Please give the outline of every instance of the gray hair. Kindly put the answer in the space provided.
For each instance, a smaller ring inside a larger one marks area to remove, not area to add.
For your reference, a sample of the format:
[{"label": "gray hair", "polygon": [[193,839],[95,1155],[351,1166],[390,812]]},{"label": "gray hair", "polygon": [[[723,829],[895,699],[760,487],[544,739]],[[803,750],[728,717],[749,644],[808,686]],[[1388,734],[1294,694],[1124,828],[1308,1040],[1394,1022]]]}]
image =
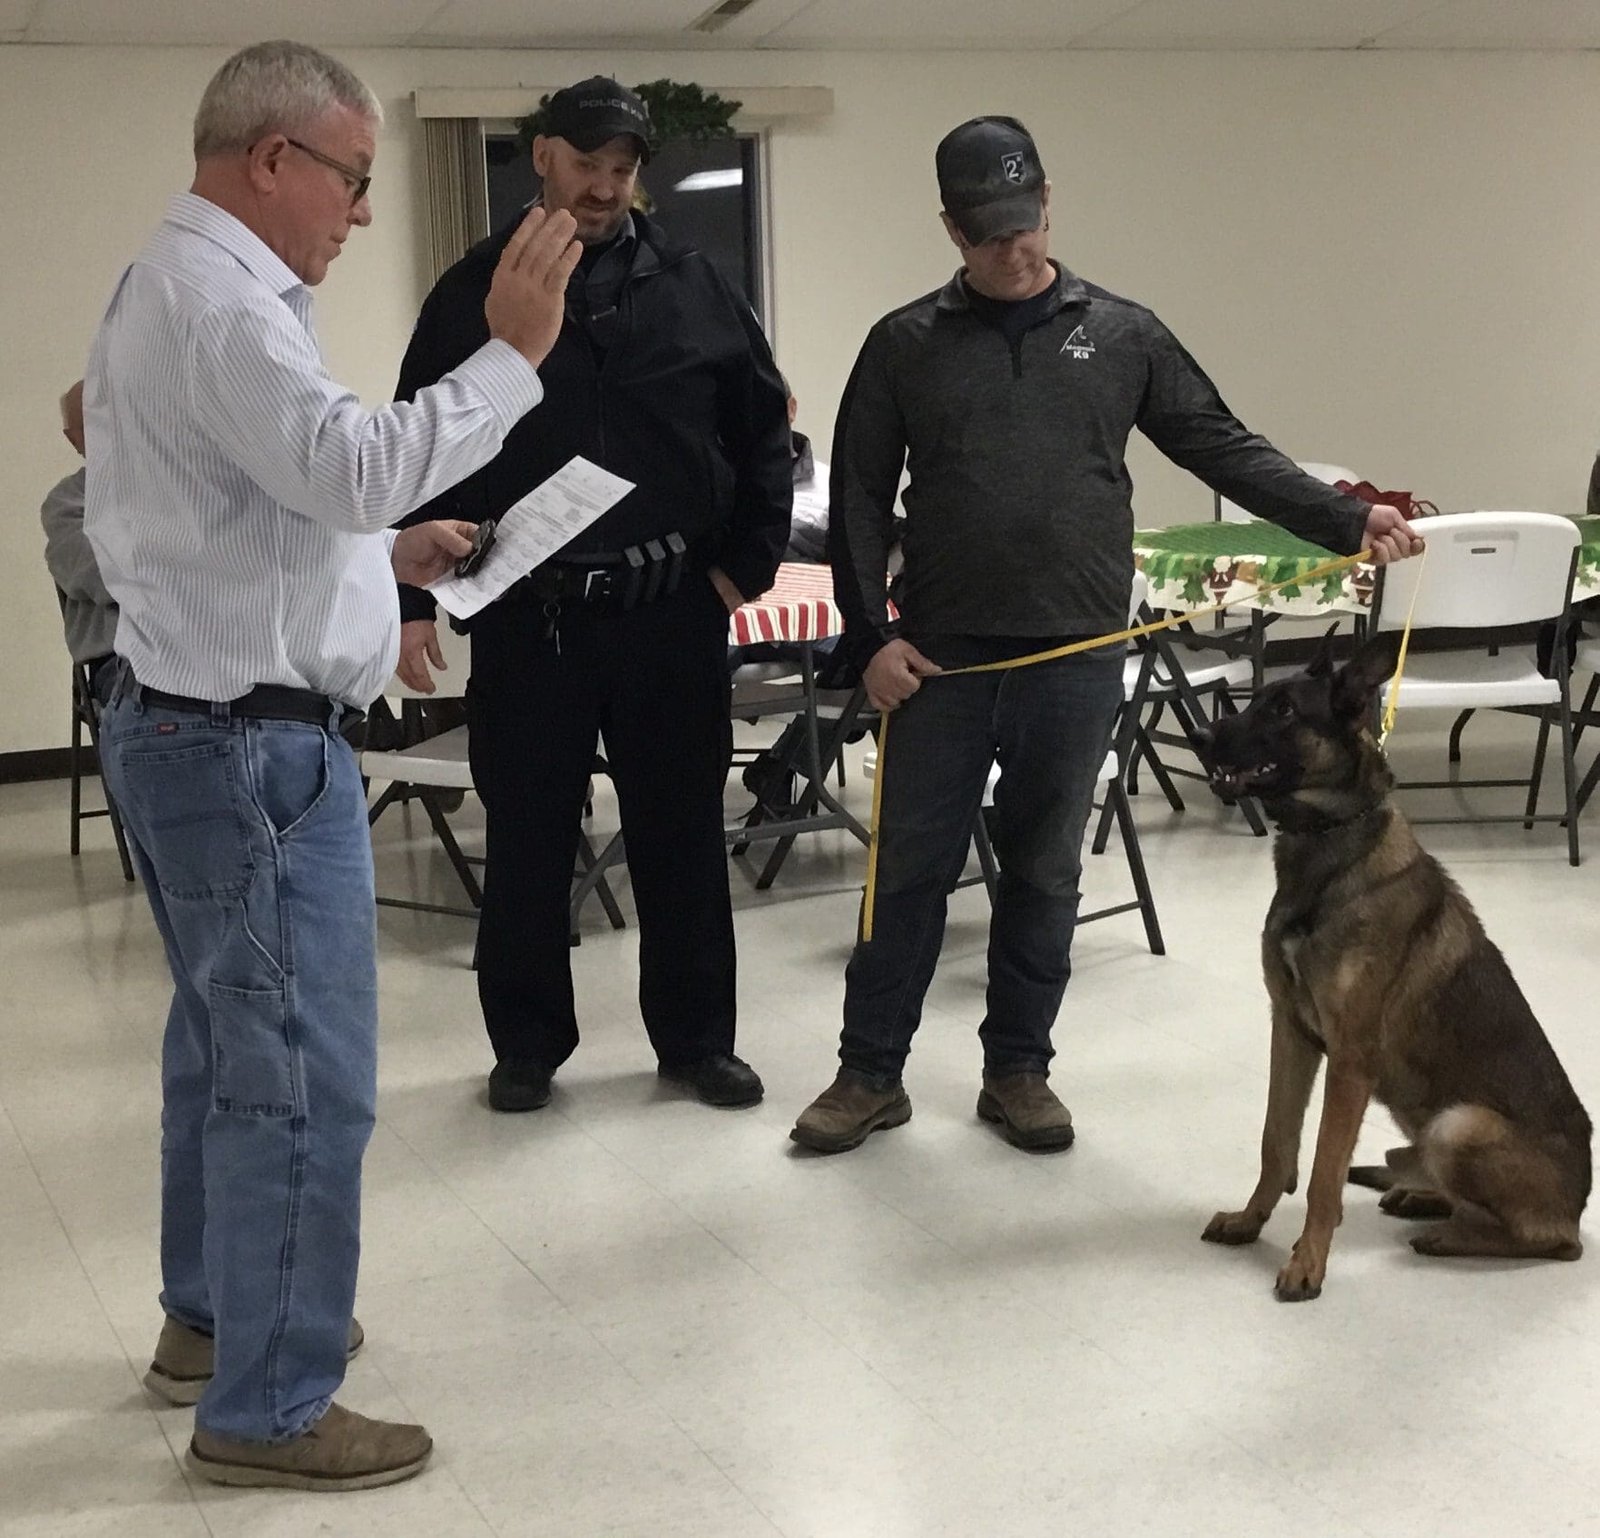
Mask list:
[{"label": "gray hair", "polygon": [[302,134],[329,112],[340,107],[351,109],[378,126],[383,121],[382,107],[370,89],[342,63],[312,47],[289,41],[270,41],[246,47],[227,60],[212,78],[201,100],[194,123],[194,152],[197,159],[240,151],[273,132]]}]

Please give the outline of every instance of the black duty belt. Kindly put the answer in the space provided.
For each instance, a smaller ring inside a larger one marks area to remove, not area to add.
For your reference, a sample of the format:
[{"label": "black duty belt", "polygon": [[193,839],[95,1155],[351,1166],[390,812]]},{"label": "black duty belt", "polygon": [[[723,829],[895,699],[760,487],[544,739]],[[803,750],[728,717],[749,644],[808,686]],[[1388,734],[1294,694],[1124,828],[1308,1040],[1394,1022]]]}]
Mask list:
[{"label": "black duty belt", "polygon": [[624,612],[673,594],[680,585],[690,551],[682,536],[675,532],[614,554],[602,553],[581,556],[569,561],[549,561],[537,568],[512,588],[509,596],[541,605],[587,605]]},{"label": "black duty belt", "polygon": [[[229,718],[288,721],[328,727],[342,731],[360,720],[365,713],[323,694],[285,686],[257,685],[243,695],[223,703]],[[132,690],[143,703],[181,712],[210,716],[214,714],[213,702],[174,694],[133,683]]]}]

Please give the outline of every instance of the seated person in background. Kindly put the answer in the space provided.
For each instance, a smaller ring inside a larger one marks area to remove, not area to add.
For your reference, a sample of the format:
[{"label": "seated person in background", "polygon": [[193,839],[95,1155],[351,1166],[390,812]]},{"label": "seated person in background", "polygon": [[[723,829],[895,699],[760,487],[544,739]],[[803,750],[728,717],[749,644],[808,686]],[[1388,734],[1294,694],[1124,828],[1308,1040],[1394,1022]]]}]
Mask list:
[{"label": "seated person in background", "polygon": [[794,429],[798,408],[797,399],[785,380],[788,396],[787,407],[792,439],[793,508],[785,560],[824,564],[827,560],[829,466],[815,459],[811,439]]},{"label": "seated person in background", "polygon": [[[119,609],[103,584],[94,554],[83,531],[85,496],[85,468],[81,466],[54,486],[46,496],[40,512],[46,539],[46,564],[57,588],[64,597],[63,620],[66,642],[74,663],[88,664],[92,681],[101,664],[109,660],[113,652]],[[84,454],[83,382],[79,379],[60,400],[63,434],[81,458]]]}]

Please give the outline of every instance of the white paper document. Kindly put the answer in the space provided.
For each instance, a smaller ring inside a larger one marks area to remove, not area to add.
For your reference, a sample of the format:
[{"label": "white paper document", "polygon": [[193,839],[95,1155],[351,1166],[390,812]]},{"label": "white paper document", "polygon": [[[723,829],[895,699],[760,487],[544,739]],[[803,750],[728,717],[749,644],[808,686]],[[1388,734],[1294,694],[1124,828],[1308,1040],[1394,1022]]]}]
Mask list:
[{"label": "white paper document", "polygon": [[495,541],[482,565],[469,577],[448,577],[431,584],[428,590],[453,617],[468,619],[580,533],[631,491],[635,485],[576,455],[565,466],[513,505],[496,523]]}]

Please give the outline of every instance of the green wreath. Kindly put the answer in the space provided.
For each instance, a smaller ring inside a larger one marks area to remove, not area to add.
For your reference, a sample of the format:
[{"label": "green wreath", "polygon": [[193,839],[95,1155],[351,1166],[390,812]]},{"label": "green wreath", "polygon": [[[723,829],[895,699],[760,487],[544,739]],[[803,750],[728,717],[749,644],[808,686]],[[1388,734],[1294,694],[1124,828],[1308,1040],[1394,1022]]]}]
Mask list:
[{"label": "green wreath", "polygon": [[[727,100],[694,84],[661,79],[634,87],[651,116],[652,149],[664,143],[680,140],[703,141],[733,137],[732,119],[743,103]],[[546,131],[545,124],[550,95],[541,97],[537,108],[517,121],[518,140],[524,150],[530,149],[534,138]]]}]

